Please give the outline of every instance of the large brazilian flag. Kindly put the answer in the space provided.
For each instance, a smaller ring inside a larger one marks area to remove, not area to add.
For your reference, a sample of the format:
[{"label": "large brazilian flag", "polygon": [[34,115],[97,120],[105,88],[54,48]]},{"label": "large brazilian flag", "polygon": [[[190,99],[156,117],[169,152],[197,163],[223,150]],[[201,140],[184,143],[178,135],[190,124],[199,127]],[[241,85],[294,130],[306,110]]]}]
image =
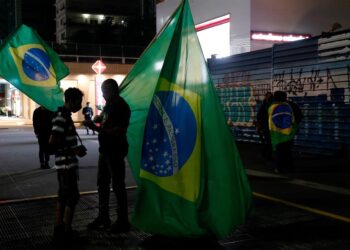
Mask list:
[{"label": "large brazilian flag", "polygon": [[69,70],[61,60],[54,50],[47,45],[33,29],[25,25],[21,25],[12,35],[10,35],[0,49],[0,75],[14,86],[24,93],[34,101],[50,110],[55,111],[57,107],[63,105],[63,93],[59,85],[59,81],[69,74]]},{"label": "large brazilian flag", "polygon": [[244,222],[251,208],[251,192],[243,166],[233,138],[226,124],[222,109],[218,99],[198,40],[188,2],[184,0],[179,6],[121,84],[121,94],[130,105],[132,112],[128,133],[129,147],[128,159],[138,183],[138,194],[132,221],[135,226],[147,232],[176,237],[197,237],[205,235],[214,235],[218,238],[223,238]]}]

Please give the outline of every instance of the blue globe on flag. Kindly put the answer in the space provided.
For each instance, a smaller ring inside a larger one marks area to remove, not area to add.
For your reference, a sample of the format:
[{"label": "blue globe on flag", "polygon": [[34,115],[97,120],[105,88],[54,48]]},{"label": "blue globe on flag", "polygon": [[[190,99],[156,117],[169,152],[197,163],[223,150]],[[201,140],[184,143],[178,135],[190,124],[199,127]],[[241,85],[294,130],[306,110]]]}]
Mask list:
[{"label": "blue globe on flag", "polygon": [[286,129],[291,127],[292,125],[292,111],[291,107],[287,104],[279,104],[273,109],[272,114],[272,120],[275,126],[280,129]]},{"label": "blue globe on flag", "polygon": [[49,70],[51,65],[50,60],[46,52],[38,48],[31,48],[25,52],[24,57],[22,63],[22,67],[24,72],[29,79],[36,81],[44,81],[50,78],[50,72]]},{"label": "blue globe on flag", "polygon": [[191,107],[185,99],[178,93],[171,91],[160,91],[155,94],[149,111],[145,129],[142,151],[142,155],[141,168],[146,171],[151,173],[159,177],[173,176],[181,169],[191,155],[195,146],[197,131],[197,125],[195,117]]}]

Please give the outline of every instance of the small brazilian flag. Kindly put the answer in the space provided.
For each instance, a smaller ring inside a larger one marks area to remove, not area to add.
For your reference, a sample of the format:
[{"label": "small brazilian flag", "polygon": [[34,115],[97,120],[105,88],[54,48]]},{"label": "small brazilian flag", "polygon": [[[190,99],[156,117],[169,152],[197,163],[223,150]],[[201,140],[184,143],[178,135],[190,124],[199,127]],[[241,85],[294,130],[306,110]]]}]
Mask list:
[{"label": "small brazilian flag", "polygon": [[232,136],[226,124],[222,108],[219,102],[198,40],[188,2],[184,0],[132,69],[121,85],[121,95],[130,105],[132,112],[128,133],[129,149],[128,159],[134,175],[138,183],[138,194],[132,221],[135,226],[146,232],[176,237],[197,237],[207,235],[214,235],[218,238],[223,238],[244,222],[251,208],[251,190],[238,152]]},{"label": "small brazilian flag", "polygon": [[60,88],[59,81],[69,74],[69,70],[52,48],[47,45],[33,29],[25,25],[21,25],[14,33],[10,35],[0,49],[0,75],[14,86],[24,93],[34,101],[50,110],[55,111],[57,107],[63,105],[63,93]]}]

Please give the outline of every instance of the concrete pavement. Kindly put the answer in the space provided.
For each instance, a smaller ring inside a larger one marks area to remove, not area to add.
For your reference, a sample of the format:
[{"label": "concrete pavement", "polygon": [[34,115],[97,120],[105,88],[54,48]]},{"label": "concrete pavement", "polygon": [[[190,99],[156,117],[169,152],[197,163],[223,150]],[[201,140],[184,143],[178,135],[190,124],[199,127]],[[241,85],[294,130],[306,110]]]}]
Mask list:
[{"label": "concrete pavement", "polygon": [[[91,232],[86,230],[86,224],[95,217],[98,210],[96,188],[97,136],[86,136],[83,129],[77,130],[88,149],[88,155],[80,160],[80,189],[83,193],[77,208],[74,226],[82,235],[74,249],[247,249],[292,249],[304,250],[313,249],[350,249],[350,240],[348,236],[350,221],[349,206],[346,205],[350,194],[350,169],[349,159],[333,157],[295,154],[296,171],[288,176],[273,174],[271,162],[265,162],[259,155],[260,145],[238,143],[238,148],[247,171],[254,193],[255,212],[248,222],[225,239],[219,241],[219,245],[211,245],[211,241],[188,241],[154,238],[149,234],[133,229],[130,233],[117,236],[103,231]],[[0,128],[0,249],[56,249],[52,243],[52,229],[57,186],[55,170],[40,170],[37,158],[37,145],[31,126]],[[133,187],[136,184],[128,171],[128,193],[130,213],[132,212],[136,191]],[[111,207],[115,207],[115,201],[112,200]]]}]

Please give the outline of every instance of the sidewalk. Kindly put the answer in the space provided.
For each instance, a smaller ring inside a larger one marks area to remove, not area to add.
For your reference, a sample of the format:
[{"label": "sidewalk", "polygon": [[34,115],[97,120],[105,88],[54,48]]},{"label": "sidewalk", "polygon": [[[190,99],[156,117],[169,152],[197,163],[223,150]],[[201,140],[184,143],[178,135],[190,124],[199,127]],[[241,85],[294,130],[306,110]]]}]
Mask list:
[{"label": "sidewalk", "polygon": [[25,119],[14,117],[0,116],[0,128],[14,127],[18,126],[22,126],[32,124],[31,120],[27,119]]},{"label": "sidewalk", "polygon": [[[301,154],[297,152],[293,152],[295,171],[287,175],[290,178],[306,180],[307,181],[318,182],[343,188],[347,188],[350,189],[350,159],[348,158],[333,156],[328,156],[309,154]],[[273,173],[273,162],[269,162],[264,160],[260,152],[262,146],[258,144],[238,142],[237,145],[245,168],[249,170],[255,170],[272,174],[279,177],[279,175]],[[248,174],[252,172],[248,172]]]},{"label": "sidewalk", "polygon": [[[224,249],[221,245],[208,239],[194,240],[167,239],[159,238],[132,228],[130,232],[118,235],[112,234],[107,231],[101,231],[87,230],[85,226],[97,216],[98,206],[98,198],[97,194],[87,194],[81,196],[80,200],[76,208],[75,218],[73,223],[74,229],[78,230],[80,234],[79,240],[73,245],[68,248],[66,245],[60,246],[55,245],[52,240],[55,211],[56,199],[54,198],[12,203],[4,205],[0,205],[0,249],[4,250],[8,249],[108,249],[131,249],[135,250],[160,249],[164,250],[179,249],[183,250],[188,249]],[[128,194],[129,210],[130,216],[133,209],[136,189],[129,189]],[[116,217],[115,210],[116,204],[113,194],[111,197],[111,216],[112,222]],[[227,240],[220,243],[227,242]]]}]

